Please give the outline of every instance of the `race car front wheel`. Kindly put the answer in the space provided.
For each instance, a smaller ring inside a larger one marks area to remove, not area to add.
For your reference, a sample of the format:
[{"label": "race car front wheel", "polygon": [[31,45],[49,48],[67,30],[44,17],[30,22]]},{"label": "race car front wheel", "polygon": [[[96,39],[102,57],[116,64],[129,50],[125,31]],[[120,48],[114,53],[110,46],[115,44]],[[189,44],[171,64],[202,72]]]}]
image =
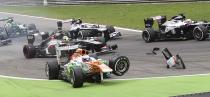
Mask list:
[{"label": "race car front wheel", "polygon": [[45,68],[46,76],[47,76],[49,80],[58,79],[59,75],[59,66],[56,60],[55,61],[49,62],[47,62]]},{"label": "race car front wheel", "polygon": [[122,76],[123,75],[128,71],[130,64],[129,59],[125,56],[118,56],[120,57],[115,57],[110,60],[109,61],[109,67],[114,71],[112,73],[118,76]]},{"label": "race car front wheel", "polygon": [[29,59],[30,58],[34,58],[36,54],[36,51],[34,46],[30,44],[26,45],[24,45],[23,49],[23,53],[25,57],[25,58]]},{"label": "race car front wheel", "polygon": [[201,25],[198,26],[197,26],[193,29],[193,33],[194,39],[199,40],[197,41],[202,41],[206,39],[207,37],[207,33],[209,32],[207,28]]},{"label": "race car front wheel", "polygon": [[142,36],[143,40],[147,43],[155,41],[156,37],[156,33],[153,29],[149,28],[147,28],[147,29],[143,31]]},{"label": "race car front wheel", "polygon": [[83,86],[83,80],[84,82],[83,77],[83,72],[81,67],[72,67],[70,71],[70,81],[73,87],[74,88],[78,88]]}]

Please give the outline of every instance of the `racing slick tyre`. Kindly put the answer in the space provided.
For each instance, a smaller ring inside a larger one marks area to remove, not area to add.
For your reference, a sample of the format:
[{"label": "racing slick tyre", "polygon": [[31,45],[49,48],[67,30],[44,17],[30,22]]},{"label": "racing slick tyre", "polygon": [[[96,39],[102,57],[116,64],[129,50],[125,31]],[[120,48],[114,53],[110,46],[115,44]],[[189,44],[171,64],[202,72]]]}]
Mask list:
[{"label": "racing slick tyre", "polygon": [[142,36],[143,40],[147,43],[155,41],[156,37],[156,32],[151,28],[147,28],[147,29],[143,31]]},{"label": "racing slick tyre", "polygon": [[143,31],[142,36],[143,40],[147,43],[155,41],[156,37],[156,33],[153,29],[149,28],[147,28],[147,29]]},{"label": "racing slick tyre", "polygon": [[79,31],[78,35],[78,39],[86,39],[84,38],[89,37],[89,33],[91,33],[91,30],[83,30]]},{"label": "racing slick tyre", "polygon": [[178,68],[182,69],[186,69],[186,67],[181,57],[182,56],[176,55],[177,60],[177,64],[179,64]]},{"label": "racing slick tyre", "polygon": [[207,37],[207,33],[209,32],[207,28],[201,25],[198,26],[197,26],[193,29],[193,33],[194,39],[199,40],[197,41],[202,41],[206,39]]},{"label": "racing slick tyre", "polygon": [[129,59],[125,56],[118,56],[120,57],[115,57],[110,60],[109,61],[109,67],[114,71],[112,73],[118,76],[122,76],[123,75],[128,71],[130,64]]},{"label": "racing slick tyre", "polygon": [[72,67],[70,71],[70,77],[71,75],[70,80],[70,81],[73,87],[74,88],[78,88],[83,86],[83,80],[84,82],[83,77],[83,72],[81,67],[79,67],[75,66],[77,67]]},{"label": "racing slick tyre", "polygon": [[29,29],[27,30],[37,30],[36,27],[36,25],[34,24],[29,24],[27,28]]},{"label": "racing slick tyre", "polygon": [[29,59],[30,58],[34,58],[36,54],[36,50],[34,46],[31,44],[27,44],[29,45],[24,45],[23,49],[23,53],[25,57],[25,58]]},{"label": "racing slick tyre", "polygon": [[55,60],[56,61],[47,62],[45,68],[46,76],[47,76],[49,80],[58,79],[59,75],[59,66],[57,61]]},{"label": "racing slick tyre", "polygon": [[107,30],[107,31],[109,34],[115,32],[115,28],[113,26],[109,25],[106,26]]},{"label": "racing slick tyre", "polygon": [[169,59],[173,56],[171,53],[168,49],[169,48],[164,48],[162,51],[162,53],[167,61]]}]

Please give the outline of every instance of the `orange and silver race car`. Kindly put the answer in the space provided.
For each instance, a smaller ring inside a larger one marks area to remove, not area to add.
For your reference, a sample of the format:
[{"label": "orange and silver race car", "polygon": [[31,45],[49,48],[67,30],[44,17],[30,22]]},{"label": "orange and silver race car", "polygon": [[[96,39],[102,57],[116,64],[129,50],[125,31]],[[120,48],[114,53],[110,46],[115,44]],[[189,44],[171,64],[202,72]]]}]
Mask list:
[{"label": "orange and silver race car", "polygon": [[126,56],[120,56],[114,57],[110,60],[109,61],[100,59],[95,55],[92,55],[88,54],[88,51],[83,49],[76,49],[72,54],[71,51],[67,51],[69,52],[69,56],[65,59],[69,61],[62,61],[65,60],[61,58],[64,56],[60,56],[62,52],[57,54],[57,61],[47,62],[45,70],[46,72],[47,77],[51,80],[54,79],[62,79],[70,82],[74,88],[81,87],[82,87],[84,82],[92,82],[101,83],[104,78],[109,78],[112,73],[118,76],[121,76],[125,74],[128,70],[130,65],[129,60]]}]

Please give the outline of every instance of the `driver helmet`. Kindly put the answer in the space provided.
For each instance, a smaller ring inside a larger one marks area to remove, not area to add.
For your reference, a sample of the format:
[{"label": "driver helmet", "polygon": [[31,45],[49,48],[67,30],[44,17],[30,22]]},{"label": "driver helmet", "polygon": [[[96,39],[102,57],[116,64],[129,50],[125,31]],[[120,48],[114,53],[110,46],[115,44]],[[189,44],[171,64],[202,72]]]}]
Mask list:
[{"label": "driver helmet", "polygon": [[186,19],[185,22],[188,23],[192,23],[192,20],[190,19]]},{"label": "driver helmet", "polygon": [[7,22],[12,23],[13,21],[13,19],[11,18],[7,20],[9,21]]},{"label": "driver helmet", "polygon": [[77,24],[82,24],[82,20],[80,18],[77,20]]},{"label": "driver helmet", "polygon": [[63,36],[63,40],[65,41],[69,41],[70,40],[68,36]]}]

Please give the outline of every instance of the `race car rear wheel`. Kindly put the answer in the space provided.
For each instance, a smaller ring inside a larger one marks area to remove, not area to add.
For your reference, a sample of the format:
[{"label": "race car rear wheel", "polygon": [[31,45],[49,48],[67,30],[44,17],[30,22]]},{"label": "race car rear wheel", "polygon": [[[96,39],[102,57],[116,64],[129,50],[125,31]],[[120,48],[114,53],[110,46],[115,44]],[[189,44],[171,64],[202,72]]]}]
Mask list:
[{"label": "race car rear wheel", "polygon": [[143,40],[148,43],[151,42],[155,41],[156,37],[156,33],[153,29],[149,28],[147,28],[147,29],[143,31],[142,36]]},{"label": "race car rear wheel", "polygon": [[34,58],[36,54],[36,52],[35,47],[31,44],[27,44],[29,45],[24,45],[23,49],[23,53],[26,59],[27,58]]},{"label": "race car rear wheel", "polygon": [[46,64],[45,71],[46,72],[46,76],[47,76],[49,80],[58,79],[59,75],[59,66],[57,60],[51,62],[47,62]]},{"label": "race car rear wheel", "polygon": [[91,30],[81,30],[80,32],[79,30],[78,37],[76,38],[81,39],[86,39],[84,38],[89,37],[89,33],[91,33]]},{"label": "race car rear wheel", "polygon": [[109,34],[115,32],[115,28],[113,26],[109,25],[106,26],[107,30],[107,31]]},{"label": "race car rear wheel", "polygon": [[201,25],[197,26],[196,26],[193,31],[194,40],[195,39],[199,41],[202,41],[206,39],[207,37],[207,33],[209,32],[207,28]]},{"label": "race car rear wheel", "polygon": [[32,23],[33,24],[29,24],[27,28],[29,29],[27,30],[32,30],[36,31],[37,29],[36,30],[36,25]]},{"label": "race car rear wheel", "polygon": [[129,59],[125,56],[118,56],[120,57],[115,57],[110,60],[109,61],[109,67],[114,71],[112,73],[118,76],[122,76],[123,75],[128,71],[130,64]]},{"label": "race car rear wheel", "polygon": [[81,67],[72,67],[72,69],[70,71],[70,81],[73,87],[74,88],[78,88],[83,86],[83,80],[84,82],[83,77],[83,72]]}]

